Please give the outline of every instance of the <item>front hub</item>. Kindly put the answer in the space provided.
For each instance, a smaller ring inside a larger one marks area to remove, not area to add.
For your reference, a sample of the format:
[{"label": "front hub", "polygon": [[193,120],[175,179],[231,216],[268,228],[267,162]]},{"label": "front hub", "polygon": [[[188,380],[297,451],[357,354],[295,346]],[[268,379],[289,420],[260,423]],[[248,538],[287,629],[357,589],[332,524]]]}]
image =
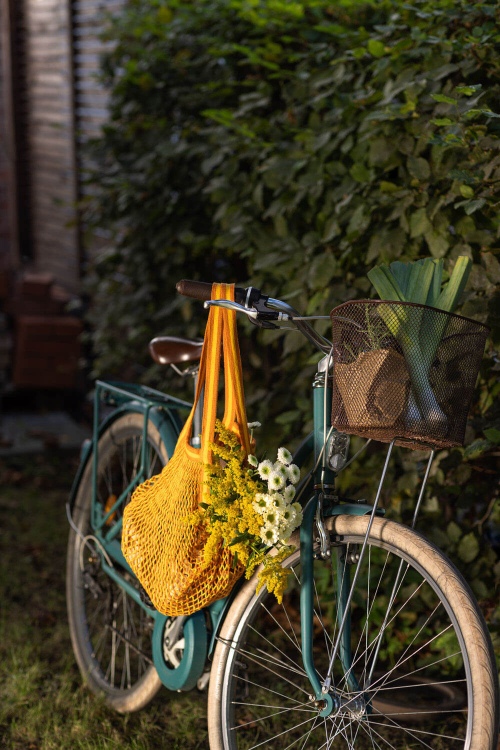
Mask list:
[{"label": "front hub", "polygon": [[320,698],[310,697],[313,704],[318,710],[320,716],[325,718],[329,716],[337,717],[345,717],[354,720],[363,718],[367,713],[367,704],[365,698],[359,693],[348,695],[342,695],[334,691],[326,694],[322,694]]}]

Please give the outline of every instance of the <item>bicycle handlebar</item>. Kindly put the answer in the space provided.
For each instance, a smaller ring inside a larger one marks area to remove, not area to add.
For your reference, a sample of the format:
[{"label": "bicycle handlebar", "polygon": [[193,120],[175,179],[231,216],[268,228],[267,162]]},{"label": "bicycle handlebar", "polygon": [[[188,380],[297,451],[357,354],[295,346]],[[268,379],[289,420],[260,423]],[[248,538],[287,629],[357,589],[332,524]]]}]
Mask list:
[{"label": "bicycle handlebar", "polygon": [[[299,313],[287,303],[277,299],[273,299],[263,294],[257,289],[253,287],[246,289],[239,287],[235,287],[235,301],[248,310],[256,310],[257,316],[251,315],[255,322],[264,327],[276,328],[271,321],[276,320],[288,320],[293,323],[300,332],[315,346],[327,354],[331,348],[331,343],[301,318]],[[209,283],[183,279],[176,284],[177,293],[206,302],[211,300],[212,290],[212,284]]]},{"label": "bicycle handlebar", "polygon": [[[176,289],[179,294],[202,301],[206,301],[211,300],[212,290],[212,284],[210,283],[183,279],[176,284]],[[244,301],[246,296],[246,289],[235,287],[235,300],[240,303]]]}]

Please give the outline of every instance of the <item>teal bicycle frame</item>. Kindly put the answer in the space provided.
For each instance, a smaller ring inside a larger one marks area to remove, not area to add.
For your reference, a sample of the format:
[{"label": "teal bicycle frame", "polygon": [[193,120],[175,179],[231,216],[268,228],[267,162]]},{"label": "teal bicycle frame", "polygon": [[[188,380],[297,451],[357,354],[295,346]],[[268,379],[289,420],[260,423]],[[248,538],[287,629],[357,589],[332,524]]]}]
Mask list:
[{"label": "teal bicycle frame", "polygon": [[[238,584],[229,597],[215,602],[207,608],[210,626],[207,630],[205,613],[201,612],[183,618],[184,652],[179,666],[174,669],[167,664],[163,655],[163,638],[165,627],[172,620],[153,608],[136,581],[134,574],[122,553],[119,538],[122,525],[121,519],[110,525],[110,520],[136,487],[148,477],[147,426],[151,421],[158,430],[166,447],[168,455],[172,455],[183,422],[181,414],[189,411],[191,404],[147,387],[120,383],[97,381],[94,399],[94,421],[93,438],[83,446],[80,468],[73,486],[70,513],[83,471],[88,461],[93,459],[91,519],[93,535],[100,553],[102,568],[108,576],[128,594],[154,621],[152,645],[153,662],[164,685],[171,690],[190,690],[206,669],[206,661],[214,651],[219,630],[228,609],[239,589]],[[305,503],[300,536],[302,579],[300,598],[303,663],[316,699],[323,702],[322,715],[327,715],[334,709],[334,701],[328,687],[321,683],[314,665],[312,642],[313,637],[314,599],[313,568],[316,541],[314,528],[322,529],[322,519],[339,514],[375,515],[377,504],[339,502],[335,494],[335,472],[328,466],[326,458],[327,444],[333,430],[330,425],[332,391],[324,372],[318,372],[313,384],[313,406],[314,428],[294,455],[294,462],[301,467],[313,457],[315,467],[302,484],[301,497],[312,490],[312,494]],[[128,412],[140,413],[144,417],[142,452],[136,476],[109,508],[103,509],[97,498],[99,455],[99,438],[117,418]],[[353,671],[350,645],[349,594],[351,587],[349,565],[341,558],[340,547],[337,556],[337,594],[339,606],[339,631],[338,654],[353,690],[358,688]],[[114,411],[103,418],[103,404],[114,407]]]},{"label": "teal bicycle frame", "polygon": [[[363,503],[341,503],[335,493],[336,473],[328,466],[327,455],[328,442],[334,431],[330,423],[332,392],[326,373],[318,372],[313,384],[313,404],[314,430],[310,437],[314,458],[314,468],[312,474],[313,494],[305,505],[300,533],[301,577],[300,605],[301,615],[301,643],[304,666],[318,704],[323,707],[319,715],[326,716],[334,709],[334,700],[330,692],[330,682],[321,683],[314,665],[313,652],[314,589],[313,576],[313,567],[315,555],[321,556],[321,552],[314,552],[315,542],[320,544],[326,533],[322,524],[323,519],[340,514],[361,515],[376,514],[376,507]],[[349,563],[341,557],[341,547],[337,547],[336,567],[339,633],[336,648],[351,690],[359,689],[352,667],[350,620],[349,610],[351,583]],[[328,557],[330,553],[330,544],[324,546],[323,556]],[[315,522],[319,535],[315,538]]]}]

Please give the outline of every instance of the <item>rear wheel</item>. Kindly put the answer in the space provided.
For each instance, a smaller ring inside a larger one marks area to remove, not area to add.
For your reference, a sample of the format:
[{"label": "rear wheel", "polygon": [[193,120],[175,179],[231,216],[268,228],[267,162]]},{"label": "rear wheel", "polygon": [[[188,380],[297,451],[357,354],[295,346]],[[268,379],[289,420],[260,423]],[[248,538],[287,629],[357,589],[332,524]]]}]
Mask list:
[{"label": "rear wheel", "polygon": [[[375,518],[359,573],[350,610],[351,637],[344,642],[333,672],[334,708],[326,718],[320,715],[326,704],[315,699],[301,657],[299,596],[301,576],[299,551],[286,561],[293,573],[281,606],[263,590],[256,596],[253,580],[240,592],[225,620],[215,654],[209,693],[210,750],[247,750],[261,748],[305,750],[343,748],[359,750],[492,750],[496,749],[498,689],[490,639],[475,600],[459,573],[434,546],[412,531],[395,523]],[[320,680],[325,679],[341,616],[338,610],[339,592],[349,590],[368,525],[368,517],[340,516],[328,522],[332,544],[330,561],[318,559],[314,564],[314,661]]]},{"label": "rear wheel", "polygon": [[[71,529],[69,537],[67,561],[67,603],[71,638],[76,659],[85,680],[94,692],[104,695],[107,703],[117,711],[126,712],[140,709],[150,701],[162,685],[152,660],[152,637],[154,621],[129,595],[101,569],[101,555],[93,538],[91,525],[92,459],[87,465],[78,489],[73,514],[73,521],[79,533]],[[98,455],[97,500],[103,510],[108,511],[139,472],[143,442],[144,415],[140,413],[127,413],[112,423],[99,440]],[[147,455],[148,477],[160,472],[168,457],[158,429],[148,421],[147,432]],[[135,587],[139,588],[138,581],[131,575],[120,569],[121,574]],[[108,521],[110,526],[120,520],[123,510],[122,506]]]}]

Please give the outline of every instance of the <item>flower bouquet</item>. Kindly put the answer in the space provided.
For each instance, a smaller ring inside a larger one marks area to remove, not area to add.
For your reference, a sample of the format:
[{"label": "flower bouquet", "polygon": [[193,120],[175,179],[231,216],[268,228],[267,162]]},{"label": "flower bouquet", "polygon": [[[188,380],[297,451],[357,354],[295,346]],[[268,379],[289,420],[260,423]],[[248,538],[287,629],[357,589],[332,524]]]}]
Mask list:
[{"label": "flower bouquet", "polygon": [[[288,543],[293,532],[302,523],[302,509],[299,503],[294,501],[296,485],[300,478],[300,470],[292,461],[291,453],[284,448],[279,448],[276,461],[265,460],[260,462],[254,455],[246,455],[239,442],[237,435],[224,427],[218,420],[216,426],[216,442],[211,445],[214,457],[220,459],[207,467],[204,498],[194,520],[203,522],[207,533],[207,539],[204,549],[204,559],[207,566],[221,544],[232,549],[234,556],[234,564],[242,566],[248,580],[259,565],[257,593],[264,584],[281,601],[287,584],[289,572],[280,565],[295,549]],[[274,546],[276,553],[268,554]]]}]

